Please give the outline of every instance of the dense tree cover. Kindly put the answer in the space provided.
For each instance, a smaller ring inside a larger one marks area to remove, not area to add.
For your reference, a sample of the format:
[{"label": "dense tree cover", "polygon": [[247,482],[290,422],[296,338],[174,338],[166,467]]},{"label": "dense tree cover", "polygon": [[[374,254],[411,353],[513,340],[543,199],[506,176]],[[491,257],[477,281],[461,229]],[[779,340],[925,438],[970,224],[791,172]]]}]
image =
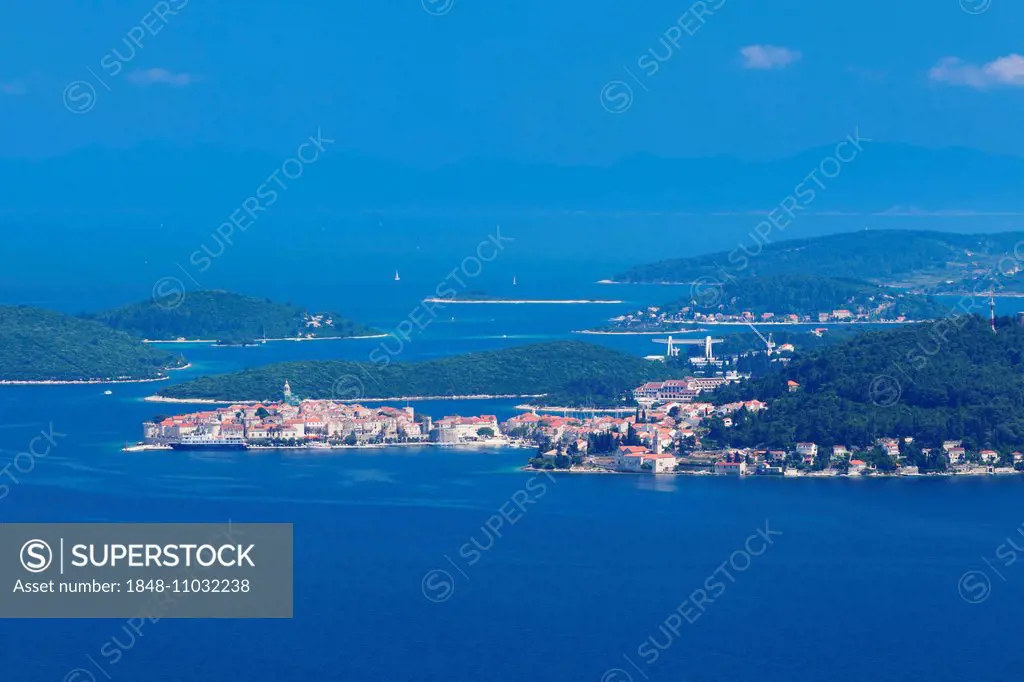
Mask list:
[{"label": "dense tree cover", "polygon": [[1023,233],[1004,233],[988,235],[953,234],[927,231],[867,230],[813,238],[775,241],[766,244],[753,235],[729,251],[663,261],[637,266],[614,277],[617,282],[673,282],[710,281],[725,282],[734,278],[797,273],[885,282],[926,278],[930,281],[959,280],[971,269],[994,267],[1000,257],[1013,253],[1014,245],[1024,237]]},{"label": "dense tree cover", "polygon": [[[787,367],[750,382],[723,387],[714,393],[716,403],[755,398],[771,402],[769,409],[755,415],[742,411],[734,417],[735,424],[721,435],[729,444],[785,447],[799,441],[811,441],[826,446],[835,444],[869,446],[879,437],[914,437],[918,446],[935,448],[945,440],[963,440],[967,449],[991,448],[1003,453],[1024,448],[1024,329],[1002,317],[994,335],[986,320],[972,315],[880,331],[872,331],[800,356]],[[787,390],[790,379],[801,386],[794,393]]]},{"label": "dense tree cover", "polygon": [[390,397],[500,394],[521,395],[544,394],[547,405],[601,406],[620,402],[626,392],[644,382],[679,375],[661,363],[652,362],[600,346],[574,341],[558,341],[462,355],[421,362],[380,364],[345,361],[312,361],[281,363],[225,375],[207,377],[165,388],[160,395],[181,398],[252,399],[263,400],[280,398],[284,380],[289,380],[294,392],[301,397],[329,399],[386,398]]},{"label": "dense tree cover", "polygon": [[0,380],[27,381],[109,379],[146,379],[161,376],[167,368],[184,364],[179,356],[149,347],[124,333],[113,330],[104,325],[51,311],[33,308],[0,306]]},{"label": "dense tree cover", "polygon": [[580,465],[583,461],[583,457],[578,455],[572,455],[559,453],[554,456],[553,461],[549,459],[539,456],[528,459],[529,466],[535,469],[554,470],[566,470],[575,465]]},{"label": "dense tree cover", "polygon": [[601,431],[588,433],[588,445],[587,452],[594,455],[601,454],[609,454],[615,452],[619,445],[618,439],[614,437],[610,431]]},{"label": "dense tree cover", "polygon": [[802,274],[783,274],[729,280],[720,285],[705,286],[688,297],[679,299],[662,307],[667,312],[677,312],[686,307],[703,314],[716,314],[737,315],[746,311],[758,315],[771,311],[778,316],[791,314],[809,315],[841,309],[847,309],[856,312],[859,307],[870,313],[884,306],[879,318],[894,319],[901,315],[918,320],[934,319],[949,314],[949,308],[926,296],[906,292],[860,280]]},{"label": "dense tree cover", "polygon": [[103,323],[141,338],[160,340],[181,338],[208,339],[232,343],[243,343],[262,338],[265,333],[268,338],[359,336],[379,333],[375,330],[346,319],[335,313],[315,313],[330,321],[330,325],[311,326],[307,324],[305,309],[288,303],[279,303],[223,291],[211,291],[188,292],[181,301],[152,299],[115,309],[82,316]]}]

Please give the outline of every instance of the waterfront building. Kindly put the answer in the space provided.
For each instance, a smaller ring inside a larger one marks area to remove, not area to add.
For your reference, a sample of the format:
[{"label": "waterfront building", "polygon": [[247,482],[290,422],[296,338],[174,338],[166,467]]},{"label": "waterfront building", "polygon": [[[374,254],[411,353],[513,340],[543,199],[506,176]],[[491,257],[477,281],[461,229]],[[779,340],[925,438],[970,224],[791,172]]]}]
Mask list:
[{"label": "waterfront building", "polygon": [[747,474],[747,466],[745,461],[732,462],[722,461],[714,463],[714,473],[721,475],[741,476]]},{"label": "waterfront building", "polygon": [[805,464],[809,464],[813,462],[818,453],[818,447],[816,443],[806,442],[796,443],[796,454],[802,458]]},{"label": "waterfront building", "polygon": [[485,415],[477,417],[463,417],[457,416],[447,416],[436,421],[433,426],[438,430],[440,442],[456,442],[470,440],[483,440],[489,437],[480,433],[484,429],[489,429],[492,436],[499,434],[499,427],[497,417],[493,415]]},{"label": "waterfront building", "polygon": [[659,454],[648,454],[643,456],[642,469],[648,469],[653,473],[657,474],[674,472],[677,465],[677,460],[673,455],[661,453]]}]

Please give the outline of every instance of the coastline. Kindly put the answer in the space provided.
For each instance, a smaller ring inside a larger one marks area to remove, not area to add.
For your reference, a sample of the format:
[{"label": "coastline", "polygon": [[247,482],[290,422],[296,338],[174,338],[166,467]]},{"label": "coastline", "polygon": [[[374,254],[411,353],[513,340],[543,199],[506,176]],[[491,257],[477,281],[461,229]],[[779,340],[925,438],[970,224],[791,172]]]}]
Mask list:
[{"label": "coastline", "polygon": [[701,326],[695,329],[684,329],[649,332],[644,331],[630,332],[621,332],[605,330],[581,330],[571,332],[582,334],[604,334],[611,335],[634,334],[657,334],[690,333],[702,331],[707,331],[702,326],[747,326],[753,325],[758,327],[771,326],[838,327],[860,325],[868,326],[873,325],[911,325],[935,322],[934,318],[926,320],[909,320],[901,321],[889,320],[844,322],[840,321],[819,322],[805,321],[798,322],[776,321],[712,321],[676,322],[672,324],[685,325],[697,325]]},{"label": "coastline", "polygon": [[[410,402],[417,401],[440,400],[477,400],[510,399],[543,397],[543,394],[518,394],[496,395],[482,394],[480,395],[429,396],[401,396],[386,398],[374,398],[366,397],[346,399],[329,399],[334,402],[343,403],[358,403],[404,401]],[[252,405],[265,403],[265,400],[226,400],[203,398],[174,398],[156,395],[151,395],[142,399],[147,402],[192,404],[227,405]]]},{"label": "coastline", "polygon": [[556,300],[522,299],[521,300],[501,299],[460,300],[449,298],[431,297],[422,300],[425,302],[447,304],[465,304],[469,305],[474,304],[621,304],[625,301],[619,300],[598,300],[594,299]]},{"label": "coastline", "polygon": [[518,410],[540,412],[555,412],[580,411],[611,414],[622,414],[633,413],[636,407],[622,408],[596,408],[574,407],[544,406],[538,406],[527,404],[521,404],[514,407]]},{"label": "coastline", "polygon": [[[234,453],[258,450],[354,450],[379,449],[398,447],[429,447],[452,448],[522,448],[509,439],[491,439],[493,440],[458,443],[422,442],[413,441],[397,443],[382,443],[350,445],[346,444],[333,444],[299,445],[290,446],[284,445],[248,445],[247,449],[230,451]],[[145,452],[176,451],[170,445],[137,443],[135,445],[127,446],[120,449],[121,452]],[[198,448],[197,450],[181,450],[181,452],[204,452]]]},{"label": "coastline", "polygon": [[708,330],[699,327],[698,328],[657,331],[619,331],[597,330],[574,330],[570,333],[578,334],[593,335],[659,335],[679,333],[696,333]]},{"label": "coastline", "polygon": [[[382,338],[389,336],[385,333],[366,335],[350,336],[312,337],[293,337],[277,338],[257,339],[254,344],[246,344],[249,345],[259,345],[263,342],[285,342],[289,341],[293,342],[314,341],[341,340],[352,340]],[[142,343],[151,344],[209,344],[216,345],[219,340],[213,339],[141,339]]]},{"label": "coastline", "polygon": [[611,285],[641,285],[645,286],[649,285],[672,286],[679,286],[696,284],[696,282],[622,282],[608,279],[597,280],[596,284]]},{"label": "coastline", "polygon": [[368,339],[383,338],[390,335],[385,333],[381,333],[375,334],[351,336],[312,337],[309,338],[303,337],[268,338],[266,342],[290,342],[318,341],[339,340],[351,340]]},{"label": "coastline", "polygon": [[573,474],[612,474],[658,476],[699,476],[726,479],[768,479],[772,480],[789,479],[819,479],[823,478],[861,480],[915,479],[932,477],[951,478],[957,477],[992,476],[998,477],[1024,474],[1024,472],[1014,470],[988,471],[935,472],[910,474],[851,474],[815,472],[792,475],[747,474],[742,476],[717,474],[707,470],[666,472],[655,474],[648,471],[619,471],[611,469],[595,468],[537,469],[528,464],[518,468],[524,472],[539,472]]},{"label": "coastline", "polygon": [[[156,382],[170,380],[169,376],[143,379],[97,379],[75,380],[8,380],[0,379],[0,385],[22,386],[31,385],[90,385],[113,384],[127,384]],[[178,368],[173,369],[185,369],[189,366]]]}]

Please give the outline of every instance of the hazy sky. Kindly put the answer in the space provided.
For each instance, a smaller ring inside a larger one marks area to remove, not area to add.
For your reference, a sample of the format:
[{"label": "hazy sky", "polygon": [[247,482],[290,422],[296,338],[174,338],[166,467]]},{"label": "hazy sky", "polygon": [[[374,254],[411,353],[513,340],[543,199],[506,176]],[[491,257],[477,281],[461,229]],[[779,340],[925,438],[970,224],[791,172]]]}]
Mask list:
[{"label": "hazy sky", "polygon": [[1024,4],[1016,0],[729,0],[625,2],[621,0],[409,0],[268,2],[231,0],[99,0],[71,3],[7,0],[0,12],[0,157],[56,156],[81,147],[125,147],[152,140],[276,151],[289,148],[320,125],[348,152],[430,166],[468,158],[516,159],[565,163],[601,163],[640,153],[668,156],[734,155],[753,158],[776,157],[840,139],[856,126],[873,139],[930,146],[962,146],[1024,156],[1024,33]]}]

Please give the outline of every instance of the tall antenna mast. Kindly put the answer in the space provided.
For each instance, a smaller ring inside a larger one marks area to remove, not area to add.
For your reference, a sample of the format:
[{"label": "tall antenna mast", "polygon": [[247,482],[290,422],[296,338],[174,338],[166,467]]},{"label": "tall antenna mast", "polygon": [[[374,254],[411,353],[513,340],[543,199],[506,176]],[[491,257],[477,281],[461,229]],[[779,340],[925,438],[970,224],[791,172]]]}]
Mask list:
[{"label": "tall antenna mast", "polygon": [[994,288],[990,288],[990,323],[992,332],[996,334],[995,313]]}]

